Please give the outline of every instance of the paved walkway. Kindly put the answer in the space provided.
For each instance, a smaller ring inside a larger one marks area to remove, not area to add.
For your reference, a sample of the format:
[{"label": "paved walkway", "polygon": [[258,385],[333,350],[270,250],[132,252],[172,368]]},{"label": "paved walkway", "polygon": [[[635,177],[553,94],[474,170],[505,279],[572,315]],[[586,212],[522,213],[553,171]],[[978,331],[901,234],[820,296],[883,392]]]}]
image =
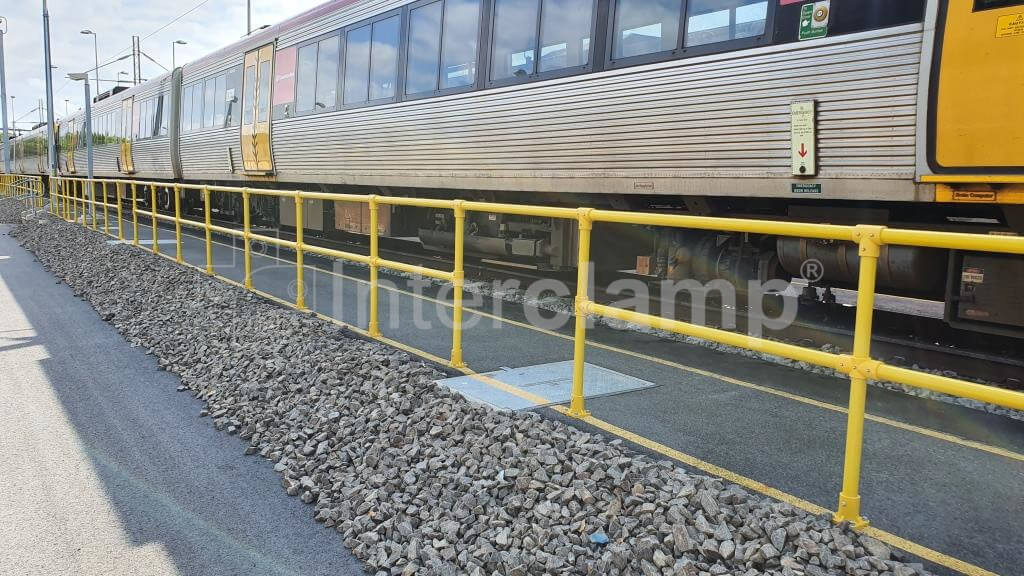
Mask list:
[{"label": "paved walkway", "polygon": [[[848,394],[848,381],[651,336],[599,327],[588,332],[587,362],[656,383],[656,388],[589,400],[587,406],[597,418],[698,459],[706,465],[721,467],[827,509],[835,508],[841,480]],[[872,387],[869,391],[862,482],[863,512],[875,527],[1000,575],[1019,573],[1024,557],[1024,423],[937,401],[922,399]],[[571,322],[562,330],[542,331],[525,326],[527,307],[467,296],[467,305],[486,316],[469,312],[464,336],[466,361],[477,373],[572,359]],[[410,295],[408,279],[382,274],[395,288],[381,291],[381,327],[385,336],[446,359],[450,351],[450,331],[438,322],[439,316],[450,317],[450,310],[426,298],[446,296],[431,287],[420,296]],[[366,268],[335,264],[306,255],[307,305],[323,314],[366,328]],[[254,287],[286,300],[294,300],[294,264],[288,252],[280,257],[253,255]],[[217,274],[236,281],[242,281],[241,251],[221,242],[213,248]],[[185,235],[184,259],[195,266],[206,265],[203,239]],[[160,230],[160,250],[174,255],[174,231]],[[416,329],[415,319],[432,318],[431,330]],[[150,230],[140,225],[140,237],[148,241]]]},{"label": "paved walkway", "polygon": [[361,566],[343,546],[340,535],[313,522],[312,508],[285,494],[269,463],[257,457],[244,457],[242,441],[215,430],[208,419],[198,418],[201,402],[174,389],[180,384],[174,375],[158,370],[154,358],[132,348],[84,302],[74,297],[7,235],[8,226],[0,226],[0,426],[0,573],[20,576],[65,574],[88,575],[362,575]]}]

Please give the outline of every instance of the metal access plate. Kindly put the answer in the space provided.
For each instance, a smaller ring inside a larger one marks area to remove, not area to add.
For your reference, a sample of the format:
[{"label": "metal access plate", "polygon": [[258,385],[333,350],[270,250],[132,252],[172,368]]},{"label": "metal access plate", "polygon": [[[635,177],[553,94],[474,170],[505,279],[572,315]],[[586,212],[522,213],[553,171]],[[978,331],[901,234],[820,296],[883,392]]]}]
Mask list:
[{"label": "metal access plate", "polygon": [[[521,410],[550,405],[568,403],[571,395],[573,361],[564,361],[511,369],[507,368],[483,374],[488,378],[482,379],[470,375],[439,380],[437,382],[460,393],[469,399],[503,409]],[[653,387],[654,383],[587,363],[584,372],[584,396],[588,398],[617,394]],[[514,392],[519,391],[538,398],[524,398]],[[494,379],[504,386],[499,386],[489,380]],[[540,398],[547,402],[536,402]]]}]

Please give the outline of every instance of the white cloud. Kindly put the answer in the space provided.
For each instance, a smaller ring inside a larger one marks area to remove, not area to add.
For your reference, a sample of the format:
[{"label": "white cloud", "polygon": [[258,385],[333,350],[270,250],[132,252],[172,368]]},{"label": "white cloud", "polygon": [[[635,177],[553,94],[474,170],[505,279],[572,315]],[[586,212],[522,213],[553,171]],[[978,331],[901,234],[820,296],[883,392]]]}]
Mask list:
[{"label": "white cloud", "polygon": [[[49,2],[52,64],[57,67],[53,72],[55,118],[63,117],[66,109],[72,113],[83,106],[83,88],[80,82],[67,81],[67,73],[91,70],[94,66],[93,37],[79,33],[85,28],[97,32],[99,57],[101,64],[118,54],[130,54],[132,35],[148,36],[197,4],[201,0],[186,0],[182,2],[153,2],[146,0],[53,0]],[[0,9],[0,15],[8,20],[7,33],[4,37],[8,96],[14,96],[14,113],[20,120],[17,126],[27,128],[39,118],[38,112],[25,115],[37,106],[40,99],[45,99],[45,81],[43,76],[42,3],[37,0],[22,0],[15,2],[5,2]],[[171,44],[176,39],[187,41],[186,45],[176,47],[177,64],[181,64],[201,57],[243,38],[246,26],[246,0],[208,0],[204,5],[142,42],[141,50],[168,69],[171,65]],[[252,23],[254,29],[266,24],[273,24],[320,4],[324,0],[252,0]],[[105,91],[115,84],[120,71],[127,72],[120,79],[131,82],[132,64],[130,58],[100,68],[101,91]],[[142,76],[148,78],[163,74],[163,68],[143,58]]]}]

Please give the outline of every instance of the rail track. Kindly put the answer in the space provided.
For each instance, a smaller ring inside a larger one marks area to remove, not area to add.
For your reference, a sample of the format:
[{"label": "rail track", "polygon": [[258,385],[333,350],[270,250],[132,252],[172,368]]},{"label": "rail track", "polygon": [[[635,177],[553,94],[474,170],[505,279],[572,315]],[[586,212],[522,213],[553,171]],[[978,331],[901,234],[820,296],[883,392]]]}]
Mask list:
[{"label": "rail track", "polygon": [[[876,308],[872,356],[888,363],[934,371],[1017,390],[1024,389],[1024,342],[1005,336],[989,335],[979,338],[977,333],[953,329],[940,319]],[[855,307],[845,304],[801,301],[795,321],[781,330],[764,329],[765,337],[809,347],[834,347],[848,352],[852,346]],[[467,283],[518,280],[523,286],[540,279],[557,279],[575,292],[576,272],[543,270],[488,258],[467,257],[464,265]],[[689,320],[695,310],[684,292],[683,298],[667,300],[659,292],[658,283],[649,277],[627,272],[602,270],[595,273],[593,290],[596,302],[611,304],[620,299],[618,295],[608,293],[607,288],[614,280],[629,278],[647,282],[651,287],[650,311],[658,315],[669,306],[674,319]],[[427,251],[415,241],[382,237],[379,248],[380,255],[388,259],[444,270],[452,268],[452,259],[445,255]],[[356,234],[337,239],[317,238],[316,242],[328,247],[360,254],[368,254],[368,247]],[[709,299],[702,305],[706,325],[723,328],[723,309],[720,302]],[[734,310],[735,321],[724,327],[740,332],[747,332],[749,316],[741,301]],[[793,295],[779,295],[766,299],[769,314],[783,307],[782,298],[799,298]],[[309,253],[305,260],[306,265],[326,267],[327,259]],[[294,239],[294,233],[273,229],[282,239]],[[237,226],[232,221],[220,220],[218,226]],[[222,236],[221,241],[234,242],[232,237]],[[281,257],[290,258],[286,250]],[[172,229],[164,223],[161,228]]]}]

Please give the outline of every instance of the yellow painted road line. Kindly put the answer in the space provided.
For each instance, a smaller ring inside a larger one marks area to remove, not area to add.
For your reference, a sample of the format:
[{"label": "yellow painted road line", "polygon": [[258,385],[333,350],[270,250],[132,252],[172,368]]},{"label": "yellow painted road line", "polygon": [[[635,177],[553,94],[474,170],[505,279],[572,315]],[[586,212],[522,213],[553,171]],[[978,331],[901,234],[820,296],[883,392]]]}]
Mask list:
[{"label": "yellow painted road line", "polygon": [[948,568],[969,576],[999,576],[998,574],[962,560],[942,553],[872,526],[862,529],[864,533],[896,548],[902,549],[918,557]]},{"label": "yellow painted road line", "polygon": [[[843,414],[849,410],[844,406],[837,405],[746,381],[664,359],[598,342],[587,340],[587,346],[632,357],[753,390]],[[867,420],[954,444],[974,449],[1010,459],[1024,462],[1024,454],[1000,447],[892,419],[887,417],[866,413]],[[471,308],[465,307],[465,312],[510,325],[555,337],[570,342],[574,340],[572,336]],[[453,307],[450,302],[411,292],[394,287],[380,285],[381,289],[415,298],[449,308]],[[311,266],[312,270],[355,282],[368,285],[369,281],[330,270],[321,269]],[[268,254],[261,254],[255,256],[294,265],[293,262]],[[234,249],[238,248],[223,242],[214,241],[215,244]],[[199,241],[204,239],[188,234]],[[445,359],[441,364],[448,364]]]}]

